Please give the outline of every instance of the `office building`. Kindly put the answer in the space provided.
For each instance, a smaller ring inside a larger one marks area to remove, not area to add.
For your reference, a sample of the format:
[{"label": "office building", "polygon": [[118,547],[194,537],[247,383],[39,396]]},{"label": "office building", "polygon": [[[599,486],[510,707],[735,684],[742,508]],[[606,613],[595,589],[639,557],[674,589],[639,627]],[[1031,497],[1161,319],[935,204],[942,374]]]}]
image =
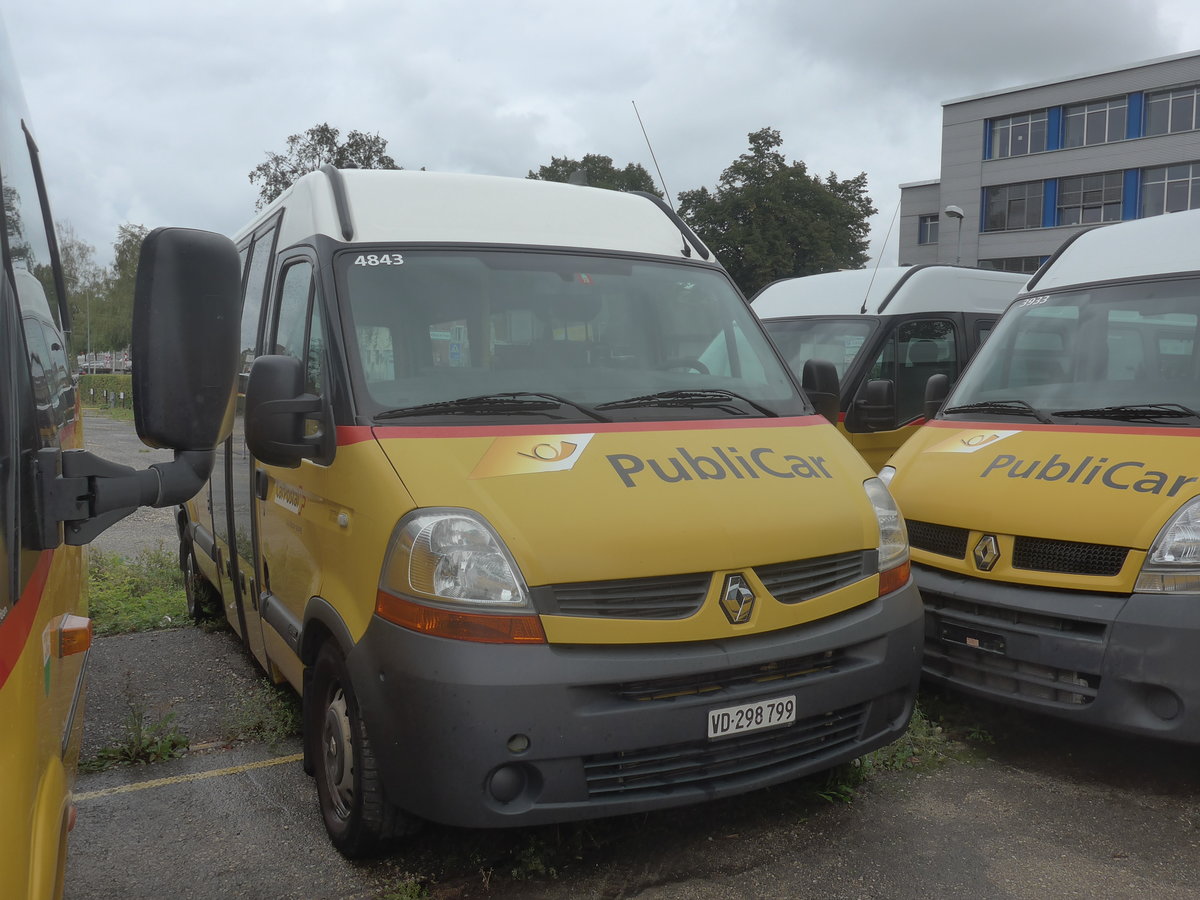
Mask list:
[{"label": "office building", "polygon": [[1069,236],[1087,226],[1200,207],[1200,53],[1196,51],[1056,81],[1028,85],[944,102],[939,179],[900,185],[899,263],[903,265],[940,262],[1031,272]]}]

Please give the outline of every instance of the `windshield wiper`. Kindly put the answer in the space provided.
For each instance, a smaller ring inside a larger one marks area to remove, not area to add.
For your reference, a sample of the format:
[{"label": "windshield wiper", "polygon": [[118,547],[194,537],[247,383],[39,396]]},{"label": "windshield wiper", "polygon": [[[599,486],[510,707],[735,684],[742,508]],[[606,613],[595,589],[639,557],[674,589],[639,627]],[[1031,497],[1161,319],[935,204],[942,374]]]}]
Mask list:
[{"label": "windshield wiper", "polygon": [[1200,413],[1182,404],[1170,403],[1158,403],[1156,404],[1133,404],[1058,411],[1051,413],[1057,417],[1097,418],[1130,421],[1175,418],[1191,418],[1200,420]]},{"label": "windshield wiper", "polygon": [[378,420],[437,414],[500,415],[558,410],[565,406],[570,407],[599,422],[611,422],[609,418],[584,405],[550,393],[521,391],[495,393],[435,402],[389,410],[377,414],[373,417]]},{"label": "windshield wiper", "polygon": [[719,408],[739,414],[745,414],[743,410],[734,405],[731,401],[736,401],[747,405],[765,416],[778,417],[778,413],[748,398],[734,392],[722,389],[706,389],[700,390],[682,389],[665,391],[597,404],[594,409],[600,410],[634,408],[639,407],[708,407]]},{"label": "windshield wiper", "polygon": [[985,401],[950,407],[941,411],[945,413],[976,412],[994,412],[1019,415],[1032,415],[1040,422],[1046,424],[1053,424],[1053,420],[1042,411],[1025,401],[1016,399],[1002,400]]}]

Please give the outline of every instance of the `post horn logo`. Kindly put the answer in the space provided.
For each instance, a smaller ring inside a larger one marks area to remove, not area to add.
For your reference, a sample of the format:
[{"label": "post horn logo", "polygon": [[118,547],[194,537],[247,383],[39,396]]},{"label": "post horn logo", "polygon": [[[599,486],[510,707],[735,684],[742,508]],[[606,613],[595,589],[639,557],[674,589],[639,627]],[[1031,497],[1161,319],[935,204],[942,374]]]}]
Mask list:
[{"label": "post horn logo", "polygon": [[594,434],[543,434],[534,436],[512,436],[497,438],[490,445],[469,476],[473,479],[517,475],[526,475],[571,470],[580,459]]},{"label": "post horn logo", "polygon": [[738,625],[748,623],[752,615],[755,603],[755,597],[744,576],[740,574],[727,576],[724,584],[720,601],[720,606],[731,624]]}]

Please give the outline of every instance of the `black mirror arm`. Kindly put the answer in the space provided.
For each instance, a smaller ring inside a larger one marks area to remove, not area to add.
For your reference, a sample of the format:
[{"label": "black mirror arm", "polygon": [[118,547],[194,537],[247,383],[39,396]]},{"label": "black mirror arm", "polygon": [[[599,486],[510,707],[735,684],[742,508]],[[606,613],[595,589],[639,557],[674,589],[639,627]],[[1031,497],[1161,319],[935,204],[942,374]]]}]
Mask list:
[{"label": "black mirror arm", "polygon": [[215,458],[214,450],[177,450],[173,462],[153,464],[149,469],[139,471],[130,467],[109,462],[87,451],[48,448],[37,452],[35,476],[39,500],[37,549],[51,549],[63,543],[70,545],[85,545],[108,528],[141,506],[164,508],[185,502],[197,493],[211,474]]}]

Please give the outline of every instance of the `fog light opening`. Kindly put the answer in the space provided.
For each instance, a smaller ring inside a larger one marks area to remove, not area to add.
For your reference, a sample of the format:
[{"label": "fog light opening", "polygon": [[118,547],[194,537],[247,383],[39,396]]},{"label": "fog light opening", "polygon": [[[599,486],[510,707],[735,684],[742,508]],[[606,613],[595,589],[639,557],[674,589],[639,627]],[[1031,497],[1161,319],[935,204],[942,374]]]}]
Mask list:
[{"label": "fog light opening", "polygon": [[503,804],[507,804],[518,798],[525,792],[528,782],[524,767],[513,765],[504,765],[494,771],[488,780],[488,791],[495,800]]},{"label": "fog light opening", "polygon": [[1156,716],[1164,721],[1171,721],[1175,719],[1182,713],[1183,705],[1177,694],[1166,688],[1158,686],[1148,686],[1145,693],[1145,702],[1148,709]]}]

